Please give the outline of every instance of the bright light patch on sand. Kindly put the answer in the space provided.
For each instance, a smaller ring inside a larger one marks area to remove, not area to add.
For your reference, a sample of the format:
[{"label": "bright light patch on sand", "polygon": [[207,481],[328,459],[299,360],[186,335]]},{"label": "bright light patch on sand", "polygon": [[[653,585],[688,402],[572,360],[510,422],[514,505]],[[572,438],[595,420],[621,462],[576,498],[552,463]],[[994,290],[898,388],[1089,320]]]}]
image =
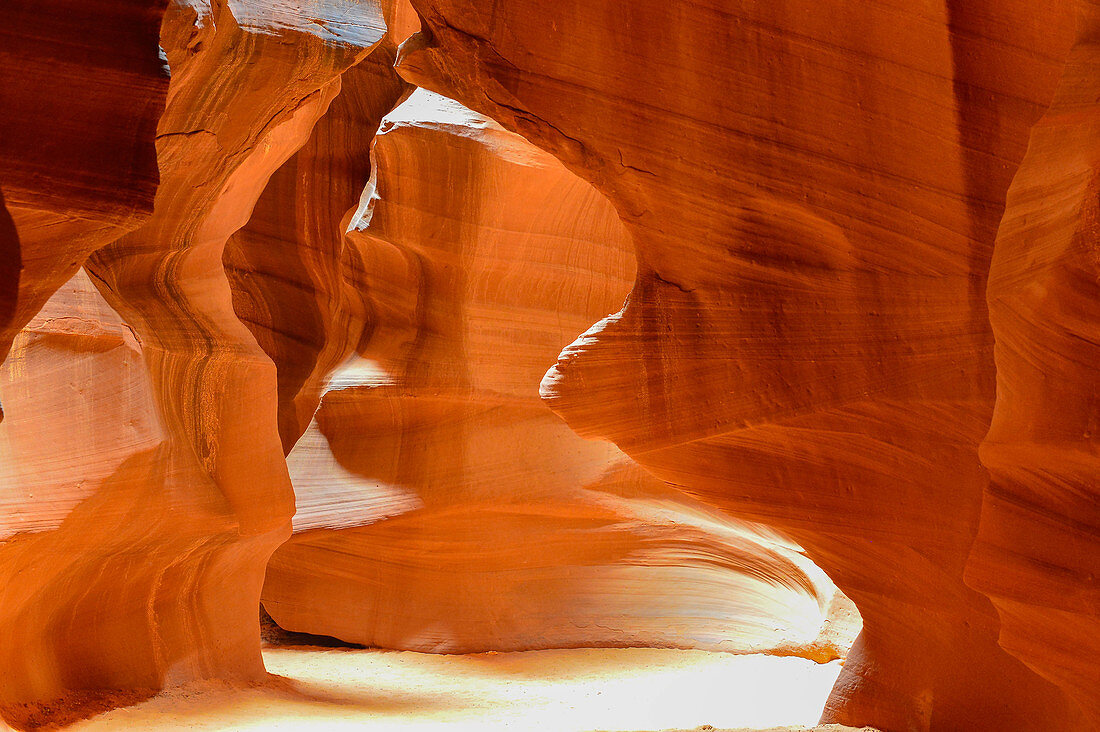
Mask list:
[{"label": "bright light patch on sand", "polygon": [[264,651],[268,670],[291,681],[248,689],[194,688],[167,693],[134,707],[118,710],[71,727],[82,732],[134,729],[151,731],[184,730],[275,730],[307,732],[337,730],[441,730],[450,731],[534,730],[573,731],[690,729],[707,724],[720,728],[761,728],[815,724],[840,667],[838,663],[819,665],[805,659],[652,649],[585,649],[452,656],[350,649],[281,648]]}]

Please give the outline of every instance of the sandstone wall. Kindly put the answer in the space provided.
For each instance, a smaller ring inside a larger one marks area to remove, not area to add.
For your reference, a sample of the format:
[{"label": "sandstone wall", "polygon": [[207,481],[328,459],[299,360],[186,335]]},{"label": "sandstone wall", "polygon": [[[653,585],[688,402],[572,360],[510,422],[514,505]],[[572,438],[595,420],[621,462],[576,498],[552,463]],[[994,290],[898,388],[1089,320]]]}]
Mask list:
[{"label": "sandstone wall", "polygon": [[[819,632],[841,609],[815,563],[859,606],[865,625],[826,710],[825,720],[897,730],[1080,730],[1100,725],[1097,472],[1096,2],[1086,0],[940,0],[864,3],[847,0],[507,0],[306,0],[99,0],[89,3],[10,1],[0,11],[0,399],[0,716],[24,727],[196,678],[261,678],[256,608],[270,555],[290,536],[298,484],[296,532],[271,565],[264,600],[285,625],[388,646],[438,649],[656,643],[836,655],[844,635]],[[439,101],[392,116],[369,159],[379,122],[416,84],[450,96],[478,114]]]},{"label": "sandstone wall", "polygon": [[0,209],[0,359],[6,354],[16,333],[40,310],[52,293],[73,275],[89,253],[139,225],[151,213],[158,176],[154,139],[168,84],[168,71],[157,49],[158,31],[167,0],[126,0],[90,2],[10,0],[0,7]]},{"label": "sandstone wall", "polygon": [[[824,661],[844,654],[851,639],[850,608],[823,574],[782,538],[706,510],[647,474],[613,446],[576,437],[538,398],[538,383],[559,352],[591,319],[621,303],[635,274],[634,253],[610,204],[553,158],[493,123],[442,97],[419,91],[384,119],[374,147],[374,176],[347,239],[359,266],[347,265],[366,300],[358,353],[331,377],[313,423],[287,458],[298,501],[294,537],[277,551],[269,566],[263,596],[266,609],[282,627],[388,648],[454,652],[610,645],[668,646],[802,654]],[[289,352],[275,363],[296,367]]]},{"label": "sandstone wall", "polygon": [[991,597],[1001,617],[1000,644],[1045,677],[1065,688],[1089,713],[1093,724],[1100,727],[1100,480],[1098,441],[1100,364],[1100,179],[1097,174],[1100,151],[1100,44],[1100,5],[1085,3],[1076,44],[1071,51],[1053,104],[1031,133],[1028,151],[1010,189],[992,260],[988,291],[991,322],[996,339],[997,403],[980,455],[992,478],[986,490],[978,541],[968,563],[968,582]]},{"label": "sandstone wall", "polygon": [[993,337],[985,302],[986,277],[1006,191],[1026,147],[1028,132],[1050,102],[1074,24],[1072,5],[1056,2],[1039,17],[1030,3],[948,2],[876,5],[794,0],[773,3],[553,2],[522,0],[488,8],[465,0],[413,0],[427,29],[404,45],[398,68],[411,81],[453,96],[556,155],[613,201],[638,247],[639,273],[628,303],[569,346],[542,385],[553,408],[584,436],[609,438],[658,476],[727,511],[789,531],[858,605],[866,624],[826,711],[826,720],[896,729],[1078,729],[1083,723],[1062,692],[997,646],[1001,622],[988,599],[964,583],[964,567],[978,528],[987,477],[977,457],[995,405]]},{"label": "sandstone wall", "polygon": [[[293,496],[277,433],[275,369],[235,315],[221,257],[226,238],[246,222],[268,178],[302,143],[339,88],[339,75],[376,45],[385,31],[380,7],[369,3],[310,3],[308,8],[244,2],[179,2],[170,3],[160,30],[160,43],[171,67],[171,80],[156,130],[157,186],[151,214],[127,235],[118,229],[77,252],[65,250],[64,267],[45,275],[23,268],[23,278],[36,278],[35,298],[48,296],[51,278],[69,275],[96,246],[85,268],[114,314],[103,323],[76,312],[57,336],[51,323],[33,333],[13,366],[24,379],[20,425],[13,425],[4,502],[14,523],[0,548],[0,663],[6,671],[0,687],[0,714],[22,725],[42,721],[43,709],[68,710],[88,691],[132,693],[199,678],[257,679],[263,674],[256,609],[268,555],[289,535]],[[135,125],[115,133],[135,149],[133,160],[114,161],[120,170],[136,176],[153,164],[130,136],[144,129],[132,110],[161,111],[137,93],[118,106],[119,124]],[[101,39],[111,64],[130,63],[125,44],[147,26],[108,14],[123,25]],[[102,404],[76,387],[94,377],[141,395],[137,403]],[[62,444],[70,420],[84,429],[107,419],[95,442]],[[111,190],[133,208],[152,192],[152,182],[138,178],[137,193]],[[111,87],[96,99],[102,103],[133,91]],[[134,374],[134,344],[140,342],[142,365]],[[60,353],[70,353],[72,367],[56,368]],[[61,227],[45,233],[72,236],[67,217]],[[94,300],[82,285],[78,300]],[[84,351],[110,354],[89,360]],[[57,116],[78,118],[79,108]],[[91,160],[115,151],[95,150]]]}]

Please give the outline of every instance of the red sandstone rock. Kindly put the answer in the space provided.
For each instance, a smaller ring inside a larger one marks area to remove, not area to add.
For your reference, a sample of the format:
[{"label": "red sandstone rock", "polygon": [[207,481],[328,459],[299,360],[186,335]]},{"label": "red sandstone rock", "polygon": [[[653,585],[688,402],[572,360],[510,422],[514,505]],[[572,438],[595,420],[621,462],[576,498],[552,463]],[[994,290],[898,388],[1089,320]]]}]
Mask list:
[{"label": "red sandstone rock", "polygon": [[158,31],[166,0],[116,0],[88,3],[59,0],[6,0],[0,7],[0,360],[6,355],[13,336],[36,314],[53,292],[73,275],[89,253],[139,225],[151,213],[157,177],[154,141],[157,121],[162,111],[169,76],[157,48]]},{"label": "red sandstone rock", "polygon": [[374,149],[374,181],[350,238],[362,261],[359,289],[368,294],[369,323],[360,356],[335,373],[309,431],[288,457],[298,501],[294,538],[278,549],[269,566],[263,596],[267,610],[282,627],[388,648],[452,652],[593,646],[666,646],[803,654],[823,661],[844,654],[849,641],[831,583],[786,541],[706,511],[651,477],[609,444],[581,440],[538,400],[538,382],[557,354],[591,319],[622,302],[634,272],[633,253],[611,205],[552,158],[499,126],[438,96],[419,91],[385,119]]},{"label": "red sandstone rock", "polygon": [[[188,598],[187,567],[179,565],[183,552],[154,539],[173,521],[210,531],[218,522],[210,508],[179,493],[163,496],[163,458],[168,434],[158,414],[138,341],[82,272],[59,290],[17,338],[0,374],[0,395],[9,410],[0,428],[0,625],[3,629],[2,713],[16,723],[63,721],[71,700],[55,705],[61,720],[40,711],[32,702],[51,700],[67,691],[94,688],[148,692],[158,682],[146,664],[162,649],[155,620],[163,612],[198,611],[199,597]],[[198,532],[174,528],[181,544],[196,541]]]},{"label": "red sandstone rock", "polygon": [[[23,332],[4,368],[8,416],[0,437],[0,714],[26,725],[53,699],[111,688],[126,696],[197,676],[254,678],[261,672],[254,613],[266,558],[289,531],[291,488],[281,456],[306,428],[329,370],[354,349],[358,357],[338,373],[290,465],[303,486],[298,534],[268,586],[304,617],[303,587],[330,593],[333,549],[378,556],[376,581],[354,576],[318,623],[377,611],[385,642],[469,648],[473,636],[513,642],[561,615],[473,632],[481,617],[441,630],[397,616],[396,603],[412,595],[458,614],[495,608],[480,599],[497,592],[513,610],[531,597],[488,573],[440,574],[442,566],[524,567],[514,551],[483,552],[480,535],[507,527],[512,547],[550,546],[587,572],[584,583],[558,582],[557,565],[531,573],[558,598],[592,598],[613,587],[616,602],[588,600],[577,619],[638,607],[618,595],[628,585],[662,614],[681,607],[633,578],[635,568],[750,588],[732,568],[740,560],[781,585],[745,605],[755,623],[762,608],[812,619],[824,596],[791,547],[706,516],[601,443],[579,443],[525,392],[547,364],[542,356],[617,306],[569,289],[573,277],[614,263],[592,240],[622,241],[609,224],[580,237],[599,264],[561,268],[550,255],[497,301],[477,268],[496,261],[470,248],[502,221],[476,206],[510,196],[528,245],[543,213],[514,186],[446,190],[452,168],[416,172],[416,185],[394,186],[439,215],[435,229],[381,206],[350,247],[339,234],[365,174],[374,121],[404,92],[384,54],[356,67],[387,21],[399,39],[427,26],[403,48],[403,75],[452,95],[550,152],[610,200],[638,251],[635,283],[626,306],[567,347],[542,386],[549,403],[583,436],[611,439],[653,474],[728,512],[786,531],[858,602],[867,624],[827,710],[826,719],[896,729],[1076,730],[1096,727],[1099,711],[1096,488],[1095,3],[970,0],[867,4],[846,0],[570,2],[437,0],[374,4],[173,0],[160,35],[174,76],[164,109],[165,77],[155,44],[161,4],[120,0],[82,5],[53,1],[0,7],[0,352],[91,251],[96,294],[78,277]],[[668,554],[677,541],[720,557],[723,573]],[[309,134],[350,67],[349,94],[315,135]],[[501,505],[547,472],[562,477],[542,494]],[[533,316],[503,339],[498,314]],[[422,558],[426,543],[454,553],[451,565]],[[655,638],[664,626],[615,635],[616,642]],[[605,213],[568,222],[575,230],[613,219]],[[261,199],[253,224],[222,251]],[[1075,6],[1083,19],[1069,62]],[[1092,717],[1083,721],[1055,684]],[[394,570],[421,552],[413,573]]]},{"label": "red sandstone rock", "polygon": [[[381,8],[374,4],[310,3],[308,8],[229,1],[171,4],[160,35],[173,74],[167,105],[158,127],[157,153],[160,181],[151,218],[135,231],[96,252],[87,265],[100,291],[131,327],[142,347],[152,403],[133,407],[159,428],[107,476],[86,469],[95,460],[111,465],[115,453],[99,458],[84,444],[68,444],[71,472],[85,481],[76,488],[50,482],[34,500],[35,509],[56,498],[42,526],[53,529],[57,516],[69,511],[56,530],[12,536],[0,548],[0,666],[0,711],[10,719],[28,721],[36,705],[72,695],[79,690],[148,689],[201,677],[256,678],[263,674],[256,609],[267,557],[289,533],[294,501],[277,432],[275,369],[235,315],[221,259],[225,239],[245,223],[269,176],[301,145],[339,87],[339,76],[383,37]],[[33,406],[20,430],[42,433]],[[37,475],[34,461],[16,462],[20,476]],[[94,416],[67,412],[52,419],[88,421]],[[60,389],[73,375],[60,372]]]},{"label": "red sandstone rock", "polygon": [[610,438],[655,474],[732,513],[789,531],[859,606],[866,625],[826,712],[826,720],[888,729],[1081,729],[1077,713],[1061,692],[998,647],[999,620],[988,600],[963,584],[963,568],[977,530],[985,477],[976,455],[994,406],[992,338],[984,303],[985,277],[1004,195],[1032,126],[1051,97],[1072,21],[1069,4],[1055,4],[1040,20],[1029,2],[889,5],[793,0],[764,4],[629,2],[586,4],[523,0],[487,7],[465,0],[413,0],[428,30],[405,44],[399,68],[409,80],[454,96],[550,151],[611,198],[639,248],[639,276],[626,306],[568,347],[542,386],[554,409],[583,435]]},{"label": "red sandstone rock", "polygon": [[412,88],[392,68],[397,47],[387,38],[366,58],[343,74],[339,94],[313,131],[306,145],[275,173],[260,198],[247,226],[232,237],[226,248],[224,259],[232,290],[234,310],[278,368],[279,426],[284,452],[288,452],[305,431],[317,407],[326,376],[357,347],[365,325],[361,264],[343,236],[371,172],[369,150],[380,121]]},{"label": "red sandstone rock", "polygon": [[1001,645],[1045,677],[1065,688],[1090,714],[1094,728],[1100,728],[1100,436],[1100,170],[1100,35],[1100,5],[1088,2],[1053,105],[1032,131],[1029,149],[1008,193],[1007,207],[996,242],[989,280],[990,319],[996,339],[997,400],[990,430],[981,448],[981,459],[993,478],[985,493],[979,539],[970,558],[968,581],[992,597],[1001,618]]}]

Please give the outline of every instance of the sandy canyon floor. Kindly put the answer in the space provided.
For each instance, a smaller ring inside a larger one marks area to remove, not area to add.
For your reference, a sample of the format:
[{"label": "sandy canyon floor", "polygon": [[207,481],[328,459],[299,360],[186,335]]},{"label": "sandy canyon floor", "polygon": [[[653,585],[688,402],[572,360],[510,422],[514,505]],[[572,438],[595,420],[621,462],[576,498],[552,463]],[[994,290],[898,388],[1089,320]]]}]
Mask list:
[{"label": "sandy canyon floor", "polygon": [[815,723],[841,666],[837,663],[820,665],[804,659],[656,649],[586,649],[466,655],[445,655],[299,646],[266,649],[265,658],[272,682],[247,688],[205,685],[178,690],[68,726],[69,732],[114,732],[118,730],[247,730],[251,731],[408,730],[550,730],[557,732],[604,730],[735,729],[800,729]]}]

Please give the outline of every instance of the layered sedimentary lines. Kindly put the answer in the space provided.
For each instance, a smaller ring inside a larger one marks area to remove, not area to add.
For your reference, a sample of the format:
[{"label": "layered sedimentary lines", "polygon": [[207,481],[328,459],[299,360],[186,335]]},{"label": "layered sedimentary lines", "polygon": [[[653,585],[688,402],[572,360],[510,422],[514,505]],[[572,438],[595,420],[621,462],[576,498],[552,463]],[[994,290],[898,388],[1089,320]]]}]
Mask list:
[{"label": "layered sedimentary lines", "polygon": [[387,648],[456,652],[609,645],[652,645],[803,654],[823,661],[845,653],[856,615],[822,574],[781,538],[718,516],[663,485],[608,443],[582,441],[538,401],[538,382],[561,348],[595,317],[622,302],[635,273],[633,253],[614,211],[602,197],[550,156],[452,101],[420,90],[384,119],[374,147],[374,178],[348,237],[361,264],[358,286],[366,295],[367,330],[355,357],[333,375],[310,429],[288,457],[299,502],[294,537],[275,553],[262,595],[268,612],[284,627]]},{"label": "layered sedimentary lines", "polygon": [[992,4],[872,5],[845,2],[689,3],[670,13],[665,2],[574,4],[527,0],[486,11],[462,0],[414,0],[428,29],[405,45],[399,68],[410,80],[450,94],[550,150],[612,199],[639,249],[640,273],[626,306],[569,347],[542,386],[553,408],[583,435],[608,437],[656,474],[724,509],[789,530],[861,608],[866,626],[827,709],[827,719],[896,729],[955,728],[1071,729],[1080,724],[1063,694],[997,647],[998,621],[990,603],[963,583],[963,567],[978,526],[985,477],[976,454],[994,405],[993,335],[985,311],[984,282],[1005,191],[1026,144],[1028,130],[1050,100],[1072,21],[1069,5],[1058,6],[1040,28],[1026,2],[995,7],[1012,24],[992,26]]},{"label": "layered sedimentary lines", "polygon": [[[13,420],[0,424],[0,542],[24,534],[35,534],[60,529],[66,518],[133,455],[154,450],[166,436],[152,401],[150,384],[142,363],[141,348],[134,335],[98,293],[82,270],[50,299],[47,304],[17,336],[0,376],[0,396]],[[64,449],[79,445],[80,453]]]},{"label": "layered sedimentary lines", "polygon": [[381,119],[411,88],[393,69],[396,46],[387,36],[373,52],[342,75],[340,93],[314,128],[304,147],[276,171],[259,199],[247,226],[230,239],[223,257],[232,287],[234,311],[277,367],[279,430],[285,453],[300,439],[318,405],[325,377],[357,347],[365,326],[360,266],[344,237],[347,221],[357,205],[370,174],[370,146]]},{"label": "layered sedimentary lines", "polygon": [[[28,723],[35,720],[35,706],[84,689],[148,689],[199,677],[254,678],[263,673],[255,609],[268,554],[287,536],[294,503],[276,429],[275,370],[235,315],[220,256],[226,239],[246,221],[269,175],[301,145],[339,87],[339,76],[383,37],[381,9],[373,4],[311,3],[309,9],[227,1],[170,5],[159,39],[173,71],[167,104],[157,128],[156,149],[160,179],[151,216],[133,232],[96,251],[87,265],[98,288],[134,331],[128,343],[141,342],[148,392],[128,409],[138,417],[116,425],[104,440],[126,458],[112,471],[89,470],[95,462],[87,444],[68,444],[56,456],[84,467],[78,487],[71,486],[73,471],[35,491],[34,504],[60,507],[31,528],[49,528],[70,508],[59,527],[5,543],[0,599],[1,657],[6,674],[0,697],[5,716]],[[150,436],[131,439],[122,436],[142,422],[158,427]],[[94,417],[65,410],[54,417],[87,422]],[[46,478],[24,463],[15,477]],[[47,338],[35,360],[51,359]],[[30,403],[32,419],[49,402]],[[86,367],[98,369],[113,365],[101,358]],[[18,485],[10,489],[31,496],[31,487]]]},{"label": "layered sedimentary lines", "polygon": [[1100,10],[1093,0],[955,0],[921,2],[653,0],[371,0],[96,0],[92,3],[6,1],[0,15],[0,570],[0,716],[24,728],[198,678],[261,679],[257,601],[284,627],[390,648],[463,651],[648,644],[837,658],[850,645],[856,602],[865,623],[824,712],[826,721],[896,730],[1083,730],[1100,726],[1100,511],[1098,450]]},{"label": "layered sedimentary lines", "polygon": [[12,338],[39,310],[54,291],[73,275],[90,252],[138,226],[151,213],[157,178],[154,138],[168,83],[168,75],[156,43],[165,1],[129,0],[89,3],[50,0],[46,2],[10,1],[0,8],[0,133],[0,358],[7,354]]},{"label": "layered sedimentary lines", "polygon": [[1002,620],[1001,644],[1041,674],[1067,689],[1088,711],[1095,726],[1100,722],[1100,579],[1100,453],[1098,449],[1100,358],[1100,123],[1097,29],[1100,25],[1100,8],[1089,2],[1052,107],[1032,131],[1028,152],[1010,188],[990,272],[989,291],[990,318],[996,338],[997,402],[990,429],[980,455],[992,478],[985,495],[979,539],[968,566],[970,582],[993,598]]}]

